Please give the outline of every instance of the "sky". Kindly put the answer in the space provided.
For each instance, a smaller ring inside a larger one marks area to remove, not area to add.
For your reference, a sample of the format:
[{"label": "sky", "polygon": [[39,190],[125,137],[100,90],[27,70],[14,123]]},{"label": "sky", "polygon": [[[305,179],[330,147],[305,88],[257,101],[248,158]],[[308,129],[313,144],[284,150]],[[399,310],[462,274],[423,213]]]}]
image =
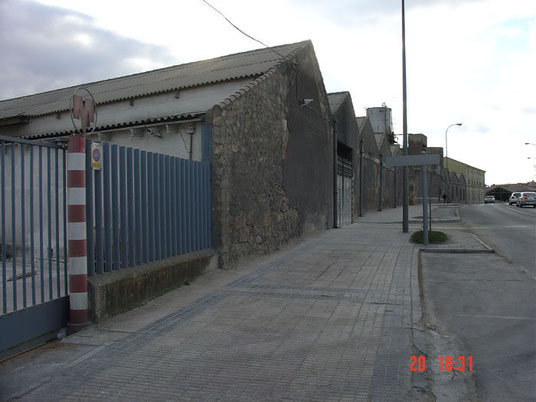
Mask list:
[{"label": "sky", "polygon": [[[536,0],[406,0],[406,31],[408,132],[428,135],[428,146],[444,147],[446,127],[459,122],[462,126],[452,126],[448,132],[448,156],[486,171],[486,184],[513,183],[536,180]],[[155,0],[139,2],[116,0],[0,0],[0,100],[44,91],[260,48],[259,44],[239,33],[201,0]],[[270,46],[312,39],[327,92],[350,91],[357,116],[365,115],[367,107],[386,105],[392,109],[395,133],[402,133],[401,0],[270,0],[208,0],[235,24],[250,35]]]}]

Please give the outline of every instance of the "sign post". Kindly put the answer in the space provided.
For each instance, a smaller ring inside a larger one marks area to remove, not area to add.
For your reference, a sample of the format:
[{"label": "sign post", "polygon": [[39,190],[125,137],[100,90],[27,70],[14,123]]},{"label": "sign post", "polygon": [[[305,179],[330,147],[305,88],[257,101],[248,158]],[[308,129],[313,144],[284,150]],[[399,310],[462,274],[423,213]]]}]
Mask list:
[{"label": "sign post", "polygon": [[439,154],[421,154],[419,155],[388,156],[384,158],[384,164],[394,167],[399,166],[409,167],[410,166],[422,166],[422,181],[423,215],[423,242],[426,246],[429,242],[428,221],[428,196],[429,194],[427,174],[428,166],[433,165],[438,165],[440,161]]}]

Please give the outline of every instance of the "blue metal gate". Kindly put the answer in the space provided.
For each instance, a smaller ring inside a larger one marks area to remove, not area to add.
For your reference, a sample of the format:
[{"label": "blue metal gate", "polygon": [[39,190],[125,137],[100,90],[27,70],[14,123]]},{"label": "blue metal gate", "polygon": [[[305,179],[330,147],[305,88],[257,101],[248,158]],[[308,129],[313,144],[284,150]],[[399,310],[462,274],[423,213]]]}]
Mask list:
[{"label": "blue metal gate", "polygon": [[62,143],[50,142],[37,142],[0,136],[0,199],[1,277],[0,358],[17,352],[49,338],[54,338],[57,330],[66,325],[68,306],[66,193],[66,150]]},{"label": "blue metal gate", "polygon": [[[210,164],[208,160],[196,161],[111,144],[102,143],[102,169],[92,169],[90,152],[86,151],[86,194],[88,275],[100,274],[159,260],[211,247],[211,219]],[[91,150],[91,140],[86,140],[86,150]]]}]

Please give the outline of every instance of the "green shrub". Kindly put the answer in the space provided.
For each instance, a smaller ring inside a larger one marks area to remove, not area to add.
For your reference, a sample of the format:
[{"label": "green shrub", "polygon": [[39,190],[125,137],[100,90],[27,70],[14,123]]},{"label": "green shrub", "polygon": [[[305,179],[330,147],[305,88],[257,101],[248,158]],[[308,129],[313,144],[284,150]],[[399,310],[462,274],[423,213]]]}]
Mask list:
[{"label": "green shrub", "polygon": [[[443,232],[439,231],[430,231],[428,232],[429,242],[431,244],[439,244],[444,243],[448,240],[448,236]],[[411,241],[415,243],[423,243],[423,232],[424,231],[420,230],[415,232],[411,235]]]}]

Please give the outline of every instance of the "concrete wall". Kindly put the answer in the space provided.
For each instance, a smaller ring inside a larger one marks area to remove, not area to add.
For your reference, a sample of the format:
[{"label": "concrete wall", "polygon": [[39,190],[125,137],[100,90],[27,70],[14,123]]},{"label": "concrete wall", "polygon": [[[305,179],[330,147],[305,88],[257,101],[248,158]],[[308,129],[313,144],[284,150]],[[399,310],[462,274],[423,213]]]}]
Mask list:
[{"label": "concrete wall", "polygon": [[[252,89],[246,92],[227,105],[215,107],[208,119],[212,124],[213,148],[213,236],[215,247],[220,251],[220,264],[225,267],[245,257],[265,253],[276,249],[289,240],[314,231],[327,229],[332,221],[332,149],[327,98],[312,46],[295,55],[299,70],[297,74],[292,66],[287,64],[280,66],[265,79],[258,80]],[[301,98],[311,98],[315,101],[309,105],[314,111],[297,104],[296,93]]]}]

